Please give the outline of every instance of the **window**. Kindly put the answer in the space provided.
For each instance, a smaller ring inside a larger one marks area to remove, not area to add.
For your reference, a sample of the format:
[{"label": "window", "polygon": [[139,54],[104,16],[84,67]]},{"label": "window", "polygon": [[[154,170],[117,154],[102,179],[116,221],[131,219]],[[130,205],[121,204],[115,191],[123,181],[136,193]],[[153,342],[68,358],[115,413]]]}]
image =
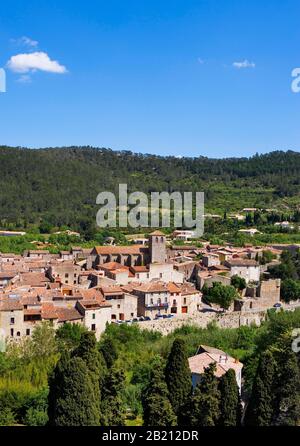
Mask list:
[{"label": "window", "polygon": [[184,305],[186,305],[186,298],[184,298]]},{"label": "window", "polygon": [[67,273],[65,273],[65,278],[68,278],[69,276],[69,274]]},{"label": "window", "polygon": [[120,304],[118,304],[117,306],[118,310],[120,308]]},{"label": "window", "polygon": [[92,319],[95,319],[95,313],[92,314]]},{"label": "window", "polygon": [[153,298],[150,299],[150,304],[153,305]]},{"label": "window", "polygon": [[20,332],[18,330],[17,335],[19,338],[20,336]]},{"label": "window", "polygon": [[161,298],[158,298],[157,302],[159,306],[160,304],[161,306]]},{"label": "window", "polygon": [[12,317],[10,319],[10,323],[12,326],[15,322],[15,319],[16,318]]},{"label": "window", "polygon": [[29,336],[30,334],[30,329],[26,329],[26,336]]},{"label": "window", "polygon": [[13,327],[10,331],[10,334],[13,338],[14,334],[14,331]]},{"label": "window", "polygon": [[94,324],[91,325],[91,330],[94,331],[96,331],[96,325]]},{"label": "window", "polygon": [[160,278],[164,277],[163,276],[163,273],[160,273]]},{"label": "window", "polygon": [[140,277],[138,272],[136,275],[136,278],[139,278]]}]

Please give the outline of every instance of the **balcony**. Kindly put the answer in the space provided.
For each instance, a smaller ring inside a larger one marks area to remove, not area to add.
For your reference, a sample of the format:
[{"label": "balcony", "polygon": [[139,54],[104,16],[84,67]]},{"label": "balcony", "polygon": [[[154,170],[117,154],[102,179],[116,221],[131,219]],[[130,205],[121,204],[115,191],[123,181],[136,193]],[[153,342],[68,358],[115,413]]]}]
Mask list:
[{"label": "balcony", "polygon": [[145,308],[168,308],[169,306],[169,304],[167,303],[154,303],[152,304],[145,304]]}]

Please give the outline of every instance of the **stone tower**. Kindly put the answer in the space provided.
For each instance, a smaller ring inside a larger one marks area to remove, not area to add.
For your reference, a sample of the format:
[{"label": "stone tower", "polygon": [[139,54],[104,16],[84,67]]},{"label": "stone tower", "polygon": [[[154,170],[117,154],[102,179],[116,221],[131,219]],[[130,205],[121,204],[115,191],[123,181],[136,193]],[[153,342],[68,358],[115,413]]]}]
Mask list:
[{"label": "stone tower", "polygon": [[149,247],[151,263],[165,263],[166,261],[166,236],[160,231],[155,231],[149,234]]}]

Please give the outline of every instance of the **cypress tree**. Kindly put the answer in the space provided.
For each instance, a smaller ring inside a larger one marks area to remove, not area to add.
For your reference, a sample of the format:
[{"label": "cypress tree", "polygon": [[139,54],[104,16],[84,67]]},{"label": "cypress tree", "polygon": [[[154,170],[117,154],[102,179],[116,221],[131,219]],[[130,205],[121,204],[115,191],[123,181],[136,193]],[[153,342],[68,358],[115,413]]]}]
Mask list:
[{"label": "cypress tree", "polygon": [[143,407],[144,426],[175,426],[177,421],[176,417],[169,399],[169,394],[167,385],[165,381],[164,371],[160,361],[160,359],[156,359],[153,364],[149,383],[147,387],[142,401]]},{"label": "cypress tree", "polygon": [[278,345],[274,352],[278,366],[278,372],[276,381],[275,392],[276,396],[274,424],[277,425],[283,425],[294,426],[298,424],[300,417],[300,376],[297,355],[292,351],[291,344],[292,340],[289,334],[283,334],[279,340]]},{"label": "cypress tree", "polygon": [[220,409],[219,405],[220,397],[220,392],[218,389],[218,380],[215,376],[216,364],[212,362],[205,370],[204,374],[202,375],[200,383],[196,387],[193,392],[189,406],[190,408],[190,418],[187,423],[192,426],[216,426],[220,415]]},{"label": "cypress tree", "polygon": [[49,387],[49,424],[55,426],[88,426],[99,425],[99,409],[96,403],[95,390],[87,367],[84,361],[80,357],[66,358],[66,357],[59,361],[50,380]]},{"label": "cypress tree", "polygon": [[94,333],[90,332],[87,332],[82,334],[79,345],[73,354],[83,359],[85,362],[91,375],[92,381],[95,387],[95,389],[99,389],[97,397],[100,405],[101,393],[107,371],[106,364],[102,355],[97,348],[97,344],[96,339]]},{"label": "cypress tree", "polygon": [[274,381],[276,370],[276,363],[272,354],[270,351],[264,351],[261,355],[252,390],[245,416],[245,424],[252,426],[267,426],[271,424],[274,413]]},{"label": "cypress tree", "polygon": [[105,380],[103,389],[101,405],[101,424],[104,426],[123,426],[125,423],[125,408],[124,403],[122,398],[124,393],[125,376],[123,370],[119,369],[114,366],[110,370]]},{"label": "cypress tree", "polygon": [[174,340],[167,362],[165,373],[166,381],[169,392],[169,398],[174,411],[177,415],[186,402],[191,390],[192,385],[191,374],[188,361],[188,357],[186,349],[186,342],[182,339],[178,338]]},{"label": "cypress tree", "polygon": [[111,338],[106,336],[100,346],[100,351],[102,354],[106,363],[107,367],[107,368],[111,368],[115,362],[117,360],[118,356],[115,344]]},{"label": "cypress tree", "polygon": [[219,424],[223,426],[235,426],[240,425],[241,419],[241,408],[239,390],[236,380],[236,376],[233,369],[229,369],[220,379],[219,384],[219,389],[221,398],[220,403],[220,415]]}]

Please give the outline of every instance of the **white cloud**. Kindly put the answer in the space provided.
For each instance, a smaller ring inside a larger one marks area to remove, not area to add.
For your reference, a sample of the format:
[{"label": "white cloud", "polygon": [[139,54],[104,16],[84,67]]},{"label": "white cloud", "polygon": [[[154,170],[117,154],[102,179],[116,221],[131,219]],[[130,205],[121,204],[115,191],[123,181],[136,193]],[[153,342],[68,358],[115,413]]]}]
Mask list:
[{"label": "white cloud", "polygon": [[236,68],[240,69],[245,68],[255,68],[255,66],[256,66],[254,62],[249,62],[246,58],[244,61],[238,62],[234,62],[232,65]]},{"label": "white cloud", "polygon": [[43,52],[35,52],[29,53],[19,54],[11,57],[7,63],[7,67],[13,71],[19,73],[26,73],[39,70],[42,71],[62,74],[67,72],[66,67],[62,65],[58,62],[50,59],[47,53]]},{"label": "white cloud", "polygon": [[35,48],[37,47],[39,42],[30,38],[26,36],[22,36],[21,38],[15,39],[11,39],[12,42],[16,44],[21,46],[25,46],[33,48]]},{"label": "white cloud", "polygon": [[198,59],[198,63],[200,64],[204,64],[205,62],[203,59],[199,58]]},{"label": "white cloud", "polygon": [[30,75],[26,74],[24,74],[20,76],[17,80],[17,82],[22,83],[31,83],[31,79]]}]

